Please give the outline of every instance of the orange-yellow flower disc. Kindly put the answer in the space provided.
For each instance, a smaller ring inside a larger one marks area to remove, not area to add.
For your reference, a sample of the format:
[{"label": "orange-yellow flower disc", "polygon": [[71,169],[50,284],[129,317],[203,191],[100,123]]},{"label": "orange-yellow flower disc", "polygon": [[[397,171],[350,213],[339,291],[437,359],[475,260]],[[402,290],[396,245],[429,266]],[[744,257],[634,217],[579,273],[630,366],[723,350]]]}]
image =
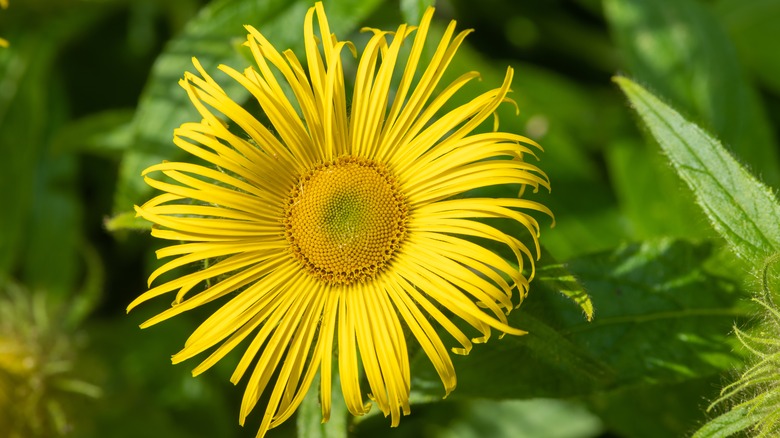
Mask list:
[{"label": "orange-yellow flower disc", "polygon": [[284,214],[286,236],[294,255],[311,275],[324,282],[347,284],[373,277],[381,270],[394,254],[405,234],[407,208],[404,197],[391,174],[380,164],[356,157],[344,156],[315,168],[303,176],[291,192]]}]

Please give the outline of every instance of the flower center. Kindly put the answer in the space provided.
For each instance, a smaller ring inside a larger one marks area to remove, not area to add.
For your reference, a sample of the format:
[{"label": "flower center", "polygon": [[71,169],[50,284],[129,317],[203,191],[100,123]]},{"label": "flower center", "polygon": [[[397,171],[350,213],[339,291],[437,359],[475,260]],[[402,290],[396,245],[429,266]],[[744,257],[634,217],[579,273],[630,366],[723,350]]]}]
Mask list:
[{"label": "flower center", "polygon": [[404,238],[407,214],[406,201],[391,173],[382,164],[349,155],[320,165],[301,177],[298,183],[291,192],[284,213],[285,234],[293,254],[312,276],[329,283],[348,284],[375,276],[389,261]]}]

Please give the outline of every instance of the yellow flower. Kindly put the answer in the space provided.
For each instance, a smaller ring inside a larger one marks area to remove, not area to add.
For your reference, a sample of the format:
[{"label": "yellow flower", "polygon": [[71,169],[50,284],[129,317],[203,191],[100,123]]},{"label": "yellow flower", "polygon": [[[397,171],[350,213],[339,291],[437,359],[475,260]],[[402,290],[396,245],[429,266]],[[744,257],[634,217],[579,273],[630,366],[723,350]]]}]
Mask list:
[{"label": "yellow flower", "polygon": [[[473,133],[507,98],[513,72],[509,67],[503,84],[444,114],[439,114],[450,98],[479,74],[468,72],[434,94],[443,74],[468,31],[455,34],[455,22],[449,24],[427,66],[420,60],[434,10],[428,9],[417,28],[402,25],[393,33],[375,30],[358,60],[351,99],[346,94],[342,53],[346,47],[357,57],[354,46],[331,35],[322,4],[318,3],[305,15],[304,34],[307,69],[290,50],[279,53],[260,32],[248,25],[248,43],[257,65],[242,73],[225,66],[218,67],[253,94],[274,132],[230,98],[196,60],[192,60],[200,76],[187,73],[181,83],[204,121],[185,124],[175,131],[174,143],[211,166],[169,161],[144,170],[147,183],[163,193],[136,209],[138,215],[154,223],[153,236],[180,242],[157,251],[158,258],[174,257],[150,275],[150,285],[163,274],[192,263],[208,261],[206,268],[157,285],[130,304],[128,310],[154,297],[177,290],[174,306],[141,325],[146,327],[225,296],[229,300],[199,326],[172,360],[176,364],[219,345],[192,373],[199,375],[248,338],[252,338],[231,379],[235,385],[252,366],[239,415],[241,425],[264,393],[268,399],[258,436],[291,417],[319,372],[322,418],[329,419],[334,350],[344,398],[351,414],[362,415],[369,411],[360,383],[361,367],[369,386],[369,397],[396,426],[402,414],[409,414],[410,373],[405,327],[437,369],[447,395],[457,385],[451,358],[434,325],[438,326],[456,342],[455,354],[468,354],[473,342],[486,342],[492,329],[520,336],[526,332],[508,325],[506,314],[525,297],[533,270],[533,256],[527,245],[496,227],[496,221],[516,221],[528,230],[538,255],[539,225],[526,211],[533,210],[552,215],[544,205],[521,198],[467,197],[470,191],[496,185],[550,187],[546,176],[539,168],[522,160],[538,145],[523,136],[504,132]],[[503,243],[514,256],[514,265],[476,241]],[[401,56],[402,43],[414,35],[408,55]],[[525,259],[531,263],[528,279],[522,274]],[[474,328],[465,332],[455,318]],[[321,36],[315,36],[315,14]]]}]

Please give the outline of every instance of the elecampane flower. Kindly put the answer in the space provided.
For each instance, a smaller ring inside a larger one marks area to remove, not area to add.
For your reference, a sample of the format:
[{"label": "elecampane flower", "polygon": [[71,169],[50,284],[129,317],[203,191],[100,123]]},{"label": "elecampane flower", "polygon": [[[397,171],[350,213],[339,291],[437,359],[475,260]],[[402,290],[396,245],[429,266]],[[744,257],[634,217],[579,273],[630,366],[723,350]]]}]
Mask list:
[{"label": "elecampane flower", "polygon": [[[195,376],[212,366],[246,339],[250,339],[230,381],[236,384],[249,372],[240,413],[241,425],[264,393],[267,399],[258,437],[292,416],[318,372],[323,419],[330,418],[332,369],[338,367],[343,395],[350,413],[361,416],[369,411],[361,385],[361,368],[369,388],[369,396],[394,426],[409,412],[410,374],[405,327],[432,362],[448,395],[456,386],[455,370],[446,346],[435,326],[455,342],[454,353],[467,354],[474,343],[487,341],[493,329],[518,336],[526,332],[508,325],[506,314],[525,297],[533,270],[533,253],[524,243],[493,225],[497,218],[517,222],[528,230],[538,255],[539,225],[527,211],[551,212],[543,205],[523,198],[466,197],[466,192],[498,184],[550,188],[545,173],[523,159],[539,146],[523,136],[505,132],[473,133],[507,98],[513,72],[509,67],[503,84],[442,115],[448,100],[478,74],[466,73],[435,94],[446,68],[468,32],[455,33],[455,22],[448,25],[427,65],[421,60],[434,9],[426,11],[418,28],[402,25],[393,33],[375,30],[358,60],[351,99],[347,96],[343,60],[347,48],[357,57],[355,46],[332,35],[321,3],[308,10],[304,26],[306,69],[291,51],[278,52],[260,32],[248,25],[248,45],[257,65],[240,72],[224,65],[218,68],[251,92],[273,128],[269,128],[228,96],[195,59],[198,75],[187,73],[181,83],[204,120],[185,124],[175,131],[174,142],[206,165],[166,161],[143,172],[149,185],[164,192],[136,209],[138,215],[154,223],[153,236],[178,242],[156,252],[159,258],[173,258],[150,275],[150,286],[160,275],[193,262],[210,261],[206,268],[157,285],[130,304],[128,310],[149,299],[176,291],[174,306],[142,324],[143,328],[223,297],[228,300],[197,328],[173,359],[175,364],[211,349],[211,354],[192,372]],[[514,265],[478,242],[503,243],[514,255]],[[404,40],[413,39],[407,55],[401,56]],[[524,260],[530,262],[530,277],[523,276]],[[320,36],[315,36],[315,15]]]}]

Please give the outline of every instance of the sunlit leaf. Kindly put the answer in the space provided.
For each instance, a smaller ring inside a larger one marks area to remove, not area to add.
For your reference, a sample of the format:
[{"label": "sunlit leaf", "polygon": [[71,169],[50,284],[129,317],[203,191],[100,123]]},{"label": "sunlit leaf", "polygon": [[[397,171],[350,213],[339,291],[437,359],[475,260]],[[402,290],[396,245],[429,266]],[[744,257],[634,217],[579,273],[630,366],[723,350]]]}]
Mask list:
[{"label": "sunlit leaf", "polygon": [[671,161],[676,170],[693,191],[699,204],[715,228],[729,243],[735,251],[743,257],[758,264],[769,254],[780,251],[780,207],[773,192],[754,177],[715,139],[696,125],[684,119],[681,115],[640,86],[625,77],[614,79],[627,95],[632,105]]},{"label": "sunlit leaf", "polygon": [[[566,262],[566,267],[581,283],[592,299],[596,312],[593,322],[585,321],[580,310],[544,282],[532,283],[530,295],[519,309],[510,314],[510,323],[529,332],[525,337],[506,336],[483,345],[475,345],[470,355],[453,357],[458,376],[458,389],[451,397],[471,396],[498,398],[565,397],[627,386],[680,382],[715,375],[742,362],[727,339],[734,319],[747,315],[747,310],[737,307],[738,296],[735,285],[703,269],[710,256],[710,244],[694,244],[679,240],[663,240],[641,244],[627,245],[612,251],[579,258]],[[441,386],[421,353],[414,361],[422,372],[413,375],[413,388],[420,394],[431,396],[441,395]]]},{"label": "sunlit leaf", "polygon": [[682,240],[664,240],[626,245],[612,251],[569,261],[566,266],[580,281],[591,296],[597,310],[596,318],[590,323],[575,320],[576,313],[563,319],[558,327],[575,344],[584,346],[590,353],[618,371],[620,383],[639,382],[654,383],[679,381],[716,374],[741,363],[727,337],[735,320],[750,313],[739,305],[740,296],[735,284],[704,267],[712,255],[710,243],[695,244]]},{"label": "sunlit leaf", "polygon": [[582,311],[585,317],[588,321],[592,321],[594,316],[594,308],[593,303],[590,297],[576,277],[567,269],[565,264],[556,262],[551,255],[543,248],[541,257],[538,263],[536,281],[545,285],[545,289],[556,290],[574,302]]},{"label": "sunlit leaf", "polygon": [[691,438],[726,438],[731,437],[735,434],[753,426],[761,417],[757,415],[752,415],[747,407],[732,409],[731,410],[711,420],[695,433]]},{"label": "sunlit leaf", "polygon": [[780,185],[780,161],[774,135],[758,96],[741,67],[732,43],[713,15],[701,2],[694,0],[605,0],[605,12],[617,43],[625,57],[630,74],[657,94],[667,99],[682,112],[690,115],[697,124],[712,132],[734,151],[737,157],[772,186]]}]

